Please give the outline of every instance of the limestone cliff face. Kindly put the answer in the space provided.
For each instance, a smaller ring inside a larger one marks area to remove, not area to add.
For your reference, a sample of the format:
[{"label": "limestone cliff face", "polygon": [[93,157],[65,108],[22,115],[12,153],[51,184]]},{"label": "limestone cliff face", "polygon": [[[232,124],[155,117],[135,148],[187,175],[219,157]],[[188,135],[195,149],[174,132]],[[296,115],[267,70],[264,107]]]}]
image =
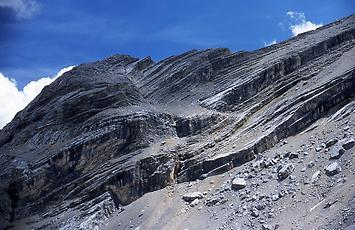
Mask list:
[{"label": "limestone cliff face", "polygon": [[229,170],[253,159],[256,154],[261,154],[284,138],[297,134],[331,111],[355,100],[355,15],[339,21],[275,45],[251,52],[241,52],[233,53],[226,49],[195,50],[154,63],[150,58],[139,59],[124,55],[116,55],[98,62],[83,64],[66,73],[48,86],[0,132],[0,179],[0,228],[4,228],[19,219],[35,214],[53,216],[73,208],[85,212],[96,205],[102,216],[109,216],[112,211],[139,199],[143,194],[163,188],[169,184],[200,179]]}]

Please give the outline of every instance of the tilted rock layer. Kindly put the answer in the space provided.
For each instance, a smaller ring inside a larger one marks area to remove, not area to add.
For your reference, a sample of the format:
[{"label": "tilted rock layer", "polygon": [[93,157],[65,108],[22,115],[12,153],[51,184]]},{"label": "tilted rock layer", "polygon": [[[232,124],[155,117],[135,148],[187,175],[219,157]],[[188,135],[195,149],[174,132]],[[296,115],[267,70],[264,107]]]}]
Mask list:
[{"label": "tilted rock layer", "polygon": [[[251,52],[231,52],[227,49],[193,50],[155,63],[149,58],[138,59],[125,55],[116,55],[101,61],[79,65],[48,86],[0,132],[0,229],[12,226],[19,228],[32,225],[36,228],[105,228],[101,223],[108,219],[121,217],[112,214],[123,212],[126,206],[136,201],[145,194],[172,185],[202,179],[227,172],[252,160],[290,136],[296,136],[326,116],[335,115],[344,119],[354,112],[355,84],[355,15],[341,20],[275,45]],[[21,221],[32,216],[39,216],[41,220],[34,221],[18,226]],[[282,174],[282,181],[292,173],[294,168],[292,164],[292,169]],[[253,217],[259,217],[259,210],[252,210]],[[61,223],[46,221],[61,217]],[[348,128],[351,134],[353,125]]]}]

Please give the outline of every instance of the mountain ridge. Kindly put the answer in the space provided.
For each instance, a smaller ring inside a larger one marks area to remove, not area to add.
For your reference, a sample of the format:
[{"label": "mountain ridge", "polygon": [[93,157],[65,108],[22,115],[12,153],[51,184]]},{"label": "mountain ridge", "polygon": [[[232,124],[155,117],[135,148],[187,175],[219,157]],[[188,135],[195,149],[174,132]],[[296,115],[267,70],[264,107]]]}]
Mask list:
[{"label": "mountain ridge", "polygon": [[[194,50],[156,62],[149,57],[140,59],[125,55],[114,55],[99,61],[78,65],[44,88],[40,94],[6,126],[0,132],[0,163],[3,169],[0,176],[3,182],[0,188],[1,229],[20,220],[39,215],[31,226],[38,228],[48,226],[65,229],[75,226],[82,229],[103,227],[103,222],[118,219],[112,213],[130,212],[124,209],[139,200],[145,194],[172,186],[220,175],[246,166],[248,162],[257,160],[268,151],[279,147],[286,138],[301,137],[313,125],[338,113],[346,113],[339,121],[329,120],[335,124],[343,119],[350,119],[350,127],[335,134],[339,140],[341,135],[350,140],[353,136],[353,115],[355,91],[355,14],[338,21],[271,46],[254,51],[240,51],[234,53],[225,48]],[[277,158],[275,165],[287,163],[287,158]],[[353,153],[342,157],[352,162]],[[316,155],[315,147],[309,146],[307,150]],[[150,229],[163,226],[159,223]],[[322,156],[324,165],[327,160]],[[277,172],[270,172],[277,177]],[[71,218],[68,213],[75,213]]]}]

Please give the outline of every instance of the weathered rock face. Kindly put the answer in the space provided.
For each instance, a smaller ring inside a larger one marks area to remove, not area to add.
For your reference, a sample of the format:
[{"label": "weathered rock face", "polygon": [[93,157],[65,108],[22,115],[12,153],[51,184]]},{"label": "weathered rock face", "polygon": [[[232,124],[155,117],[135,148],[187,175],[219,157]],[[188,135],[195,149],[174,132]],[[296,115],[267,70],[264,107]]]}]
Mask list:
[{"label": "weathered rock face", "polygon": [[[231,53],[228,49],[195,50],[154,63],[150,58],[139,59],[124,55],[116,55],[98,62],[79,65],[48,86],[0,132],[0,164],[2,169],[0,173],[0,228],[4,228],[27,216],[38,215],[48,218],[75,210],[77,216],[60,226],[65,229],[74,221],[82,220],[84,225],[78,228],[95,228],[114,211],[138,199],[146,193],[163,188],[172,183],[194,180],[225,172],[255,158],[256,154],[261,154],[285,138],[298,134],[324,116],[332,114],[345,117],[350,114],[338,109],[348,107],[347,111],[353,111],[355,91],[355,15],[275,45],[252,52]],[[280,169],[280,181],[289,176],[294,170],[292,166]],[[351,136],[343,146],[346,151],[355,145]],[[338,142],[333,140],[326,143],[325,147],[330,147]],[[297,160],[299,154],[294,152],[291,159]],[[53,207],[57,207],[58,212],[53,212]],[[89,217],[84,213],[91,213]]]},{"label": "weathered rock face", "polygon": [[235,178],[232,182],[232,189],[238,190],[243,188],[246,187],[246,181],[242,178]]}]

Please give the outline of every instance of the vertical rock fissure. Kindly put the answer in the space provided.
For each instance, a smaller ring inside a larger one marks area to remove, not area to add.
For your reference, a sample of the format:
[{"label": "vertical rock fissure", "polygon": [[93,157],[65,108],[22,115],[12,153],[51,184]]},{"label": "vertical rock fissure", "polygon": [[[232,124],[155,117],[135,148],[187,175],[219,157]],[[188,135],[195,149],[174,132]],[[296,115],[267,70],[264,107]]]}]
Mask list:
[{"label": "vertical rock fissure", "polygon": [[15,219],[15,209],[17,208],[18,198],[18,191],[17,187],[16,182],[10,184],[7,191],[6,192],[8,195],[10,199],[11,203],[10,220],[10,222],[13,222]]}]

